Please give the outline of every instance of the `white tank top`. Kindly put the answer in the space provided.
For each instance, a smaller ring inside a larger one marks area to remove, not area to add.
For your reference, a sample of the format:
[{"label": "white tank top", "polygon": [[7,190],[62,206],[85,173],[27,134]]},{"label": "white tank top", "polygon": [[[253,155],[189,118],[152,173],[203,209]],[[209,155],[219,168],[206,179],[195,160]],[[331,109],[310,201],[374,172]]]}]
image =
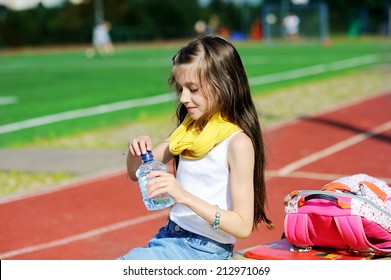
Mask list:
[{"label": "white tank top", "polygon": [[[206,201],[211,204],[216,205],[221,209],[227,210],[232,208],[232,202],[230,190],[230,175],[227,163],[227,158],[228,146],[231,138],[240,131],[234,133],[224,140],[210,151],[205,157],[196,160],[184,158],[180,156],[176,177],[179,182],[184,189]],[[235,237],[218,229],[214,231],[210,226],[210,224],[187,207],[177,203],[172,209],[170,213],[170,219],[184,229],[203,236],[207,237],[224,244],[233,243],[236,241]]]}]

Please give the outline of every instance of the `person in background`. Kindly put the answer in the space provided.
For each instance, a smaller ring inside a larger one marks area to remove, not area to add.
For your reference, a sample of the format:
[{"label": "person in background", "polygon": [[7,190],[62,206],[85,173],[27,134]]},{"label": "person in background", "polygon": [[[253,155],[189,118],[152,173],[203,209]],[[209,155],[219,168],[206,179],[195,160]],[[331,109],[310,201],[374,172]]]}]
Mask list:
[{"label": "person in background", "polygon": [[111,26],[110,22],[106,21],[102,21],[102,22],[96,25],[93,30],[93,36],[92,40],[93,46],[94,48],[87,49],[86,54],[86,56],[90,58],[94,56],[96,51],[98,52],[100,56],[104,57],[107,56],[112,55],[115,53],[115,49],[110,36],[109,32],[111,28]]},{"label": "person in background", "polygon": [[287,16],[283,19],[284,30],[286,38],[290,41],[296,41],[299,37],[299,30],[300,18],[292,12],[289,12]]},{"label": "person in background", "polygon": [[175,174],[159,171],[149,173],[148,196],[153,197],[168,193],[176,202],[171,208],[168,221],[148,243],[145,247],[135,248],[117,259],[152,259],[177,260],[181,259],[228,260],[232,258],[234,245],[238,238],[246,238],[263,221],[270,229],[272,225],[266,213],[265,157],[262,133],[257,113],[250,92],[249,82],[239,54],[233,45],[220,35],[201,35],[179,50],[173,57],[173,66],[169,84],[176,89],[179,101],[176,113],[178,126],[165,141],[153,147],[151,138],[147,135],[139,136],[129,141],[127,160],[128,175],[133,180],[137,180],[135,172],[141,163],[140,156],[151,150],[157,160],[166,163],[173,159]]}]

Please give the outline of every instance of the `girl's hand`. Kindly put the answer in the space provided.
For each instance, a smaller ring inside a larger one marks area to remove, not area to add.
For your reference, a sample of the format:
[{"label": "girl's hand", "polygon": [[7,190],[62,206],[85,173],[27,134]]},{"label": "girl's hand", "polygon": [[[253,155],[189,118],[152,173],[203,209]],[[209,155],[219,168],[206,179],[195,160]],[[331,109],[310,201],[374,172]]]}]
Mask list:
[{"label": "girl's hand", "polygon": [[183,203],[188,194],[179,183],[175,177],[175,176],[169,173],[162,171],[152,171],[147,176],[149,180],[146,186],[148,190],[147,193],[149,197],[155,197],[166,193],[170,195],[176,203]]},{"label": "girl's hand", "polygon": [[129,141],[129,151],[131,155],[136,156],[140,156],[147,153],[147,151],[151,151],[152,149],[152,142],[150,137],[146,135],[142,135],[137,137],[132,140]]}]

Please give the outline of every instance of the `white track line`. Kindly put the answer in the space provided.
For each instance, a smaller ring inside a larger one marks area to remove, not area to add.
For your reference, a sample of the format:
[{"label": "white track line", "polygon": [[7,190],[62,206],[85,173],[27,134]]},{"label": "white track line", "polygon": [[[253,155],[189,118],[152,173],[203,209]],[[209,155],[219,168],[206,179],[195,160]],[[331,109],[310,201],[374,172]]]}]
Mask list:
[{"label": "white track line", "polygon": [[[267,176],[273,178],[278,177],[301,178],[315,180],[322,180],[331,181],[344,177],[351,176],[351,174],[341,174],[321,173],[316,172],[298,171],[294,171],[286,175],[282,175],[275,171],[269,171]],[[384,181],[388,184],[391,184],[391,177],[387,178],[383,177],[379,177],[377,178]]]},{"label": "white track line", "polygon": [[306,157],[304,157],[285,166],[279,169],[276,173],[280,176],[285,176],[294,171],[304,166],[336,153],[342,150],[352,146],[369,138],[375,135],[391,129],[391,121],[390,121],[378,126],[373,129],[356,135],[322,150],[314,153]]},{"label": "white track line", "polygon": [[16,96],[2,96],[4,97],[0,97],[0,106],[13,104],[17,103],[18,100]]},{"label": "white track line", "polygon": [[[176,94],[170,93],[167,93],[151,97],[117,102],[88,108],[69,111],[40,117],[30,119],[18,122],[2,125],[0,127],[0,135],[29,128],[50,124],[63,121],[85,117],[98,115],[121,110],[148,105],[158,104],[174,100]],[[327,63],[314,65],[312,66],[272,74],[249,78],[249,81],[252,86],[265,84],[315,75],[335,71],[347,69],[358,66],[384,61],[385,57],[381,55],[372,54],[374,55],[369,55],[358,57]]]},{"label": "white track line", "polygon": [[0,259],[4,259],[28,253],[32,253],[38,251],[52,248],[58,246],[66,245],[71,243],[103,234],[121,229],[130,226],[157,219],[168,215],[168,211],[158,211],[158,212],[151,214],[131,219],[121,222],[89,231],[74,235],[66,238],[54,240],[49,242],[26,247],[19,249],[7,252],[0,254]]},{"label": "white track line", "polygon": [[45,116],[34,118],[27,120],[4,125],[0,126],[0,134],[8,133],[25,129],[49,124],[53,123],[85,117],[98,115],[121,110],[137,107],[158,104],[174,100],[175,96],[173,93],[167,93],[161,95],[131,100],[122,101],[109,104],[92,107],[88,108],[69,111]]},{"label": "white track line", "polygon": [[335,71],[347,69],[355,67],[383,61],[384,57],[379,55],[373,54],[374,55],[369,55],[358,57],[327,63],[319,64],[311,66],[278,73],[271,74],[258,77],[249,78],[250,85],[261,85],[276,82],[305,77]]}]

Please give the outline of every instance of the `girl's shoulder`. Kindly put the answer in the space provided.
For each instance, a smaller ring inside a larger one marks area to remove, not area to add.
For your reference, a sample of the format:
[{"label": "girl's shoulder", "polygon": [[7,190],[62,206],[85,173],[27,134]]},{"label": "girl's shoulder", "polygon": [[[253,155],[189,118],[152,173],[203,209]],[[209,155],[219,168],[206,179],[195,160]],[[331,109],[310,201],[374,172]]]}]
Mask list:
[{"label": "girl's shoulder", "polygon": [[235,170],[247,170],[251,166],[254,159],[255,154],[252,142],[249,136],[243,132],[239,132],[231,138],[228,147],[227,158],[228,166],[230,171]]},{"label": "girl's shoulder", "polygon": [[237,153],[241,153],[241,152],[245,153],[253,151],[253,145],[251,140],[249,136],[242,131],[240,131],[234,134],[230,140],[229,147],[228,146],[229,151]]}]

